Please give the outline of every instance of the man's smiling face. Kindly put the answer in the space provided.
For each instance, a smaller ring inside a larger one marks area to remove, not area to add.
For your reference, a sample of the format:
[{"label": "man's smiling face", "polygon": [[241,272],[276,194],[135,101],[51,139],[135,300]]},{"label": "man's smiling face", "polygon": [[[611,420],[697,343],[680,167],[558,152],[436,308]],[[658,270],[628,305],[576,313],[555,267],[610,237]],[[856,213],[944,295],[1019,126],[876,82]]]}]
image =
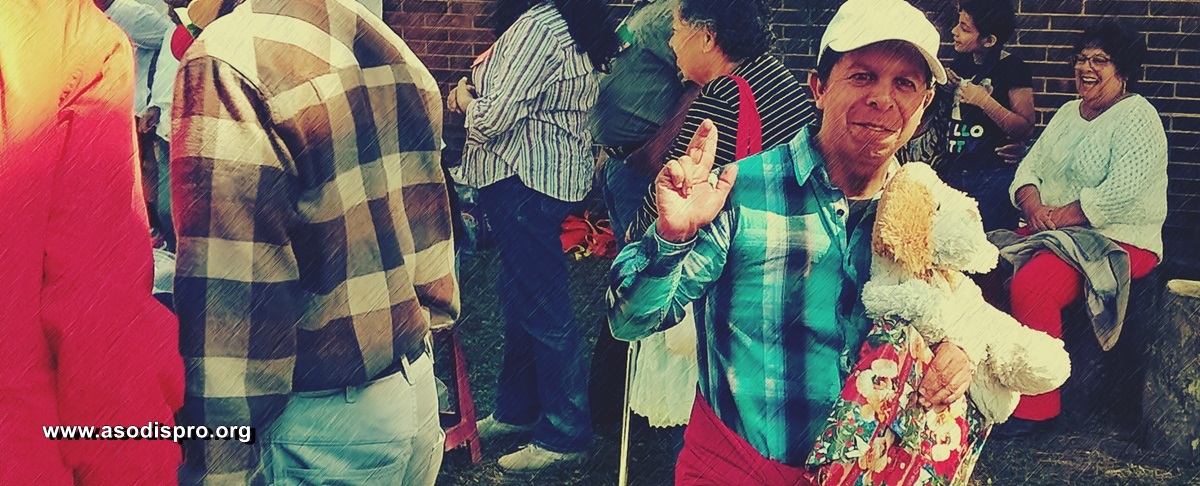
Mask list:
[{"label": "man's smiling face", "polygon": [[822,110],[821,130],[824,150],[849,156],[889,157],[910,139],[920,123],[921,117],[933,96],[927,63],[916,48],[906,42],[886,41],[873,44],[845,53],[833,67],[827,80],[823,82],[814,76],[811,86],[817,108]]}]

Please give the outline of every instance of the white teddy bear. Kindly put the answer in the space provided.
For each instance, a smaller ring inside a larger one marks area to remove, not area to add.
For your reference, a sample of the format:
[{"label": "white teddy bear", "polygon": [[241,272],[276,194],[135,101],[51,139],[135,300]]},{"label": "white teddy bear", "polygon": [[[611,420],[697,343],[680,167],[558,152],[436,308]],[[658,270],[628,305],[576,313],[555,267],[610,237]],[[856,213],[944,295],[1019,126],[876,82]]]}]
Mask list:
[{"label": "white teddy bear", "polygon": [[964,349],[976,371],[968,395],[990,423],[1004,423],[1014,411],[1022,394],[1034,396],[1060,387],[1070,374],[1070,362],[1062,341],[1027,327],[985,302],[979,287],[962,272],[983,273],[995,268],[999,251],[986,239],[976,201],[942,182],[927,164],[911,163],[902,167],[887,185],[878,208],[872,242],[871,280],[865,285],[862,297],[869,318],[892,316],[911,323],[928,343],[950,342]]}]

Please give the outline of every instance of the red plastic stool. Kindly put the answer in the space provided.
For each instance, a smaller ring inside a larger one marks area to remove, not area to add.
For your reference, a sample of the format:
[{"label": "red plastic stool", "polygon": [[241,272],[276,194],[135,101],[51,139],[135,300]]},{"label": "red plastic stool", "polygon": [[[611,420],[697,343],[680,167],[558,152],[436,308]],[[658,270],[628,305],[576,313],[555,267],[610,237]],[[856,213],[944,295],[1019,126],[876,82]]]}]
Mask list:
[{"label": "red plastic stool", "polygon": [[453,386],[457,400],[456,412],[442,414],[441,421],[446,437],[444,451],[450,451],[464,445],[468,446],[473,464],[481,459],[481,448],[474,405],[469,383],[469,370],[457,328],[433,328],[433,338],[438,349],[450,349],[454,378]]}]

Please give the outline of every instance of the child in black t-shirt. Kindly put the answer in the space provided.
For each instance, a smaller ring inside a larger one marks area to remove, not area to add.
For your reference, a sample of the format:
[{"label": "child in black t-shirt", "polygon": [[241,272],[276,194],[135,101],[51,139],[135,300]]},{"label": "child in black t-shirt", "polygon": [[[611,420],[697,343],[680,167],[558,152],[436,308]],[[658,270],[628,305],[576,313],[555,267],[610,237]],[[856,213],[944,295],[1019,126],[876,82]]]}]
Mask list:
[{"label": "child in black t-shirt", "polygon": [[1031,75],[1024,61],[1002,49],[1015,30],[1015,16],[1009,0],[962,0],[959,5],[958,23],[952,30],[955,51],[959,53],[951,64],[950,82],[958,85],[950,120],[947,151],[938,171],[947,183],[967,193],[978,201],[986,230],[1015,228],[1019,214],[1008,199],[1008,190],[1016,170],[1016,164],[998,155],[996,149],[1007,144],[1024,141],[1032,131],[1035,118]]}]

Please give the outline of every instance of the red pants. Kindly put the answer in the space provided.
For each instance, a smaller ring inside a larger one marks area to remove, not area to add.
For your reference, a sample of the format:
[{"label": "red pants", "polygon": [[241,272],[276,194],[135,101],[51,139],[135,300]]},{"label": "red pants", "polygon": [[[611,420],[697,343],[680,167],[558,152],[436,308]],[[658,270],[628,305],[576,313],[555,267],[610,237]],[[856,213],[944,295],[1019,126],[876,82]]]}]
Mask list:
[{"label": "red pants", "polygon": [[[1054,338],[1061,338],[1063,333],[1062,313],[1064,309],[1081,298],[1083,291],[1083,280],[1075,269],[1048,250],[1037,254],[1016,272],[1011,282],[1011,310],[1013,317],[1027,327],[1045,332]],[[1014,414],[1017,418],[1029,420],[1046,420],[1057,416],[1061,409],[1061,394],[1059,389],[1044,394],[1023,397]],[[1147,275],[1158,263],[1157,255],[1149,251],[1118,242],[1120,246],[1129,253],[1131,277],[1135,279]],[[1028,234],[1027,228],[1021,228],[1017,233]]]},{"label": "red pants", "polygon": [[679,456],[675,471],[675,486],[722,485],[815,485],[815,478],[805,470],[765,458],[746,441],[724,425],[702,396],[697,394],[688,426],[685,431],[684,444]]}]

